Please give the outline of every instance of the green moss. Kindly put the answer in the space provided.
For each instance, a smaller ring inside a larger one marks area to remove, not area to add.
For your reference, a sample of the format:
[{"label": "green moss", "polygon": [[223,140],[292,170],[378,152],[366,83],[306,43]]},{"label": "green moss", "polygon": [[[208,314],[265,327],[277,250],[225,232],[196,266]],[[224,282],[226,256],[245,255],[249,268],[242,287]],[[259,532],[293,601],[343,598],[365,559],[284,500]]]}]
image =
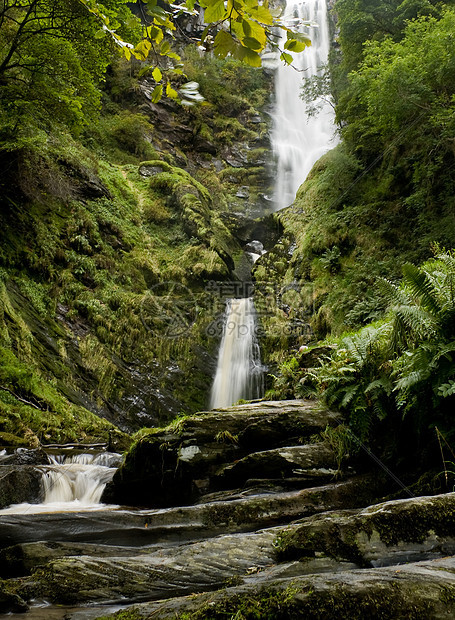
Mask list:
[{"label": "green moss", "polygon": [[262,588],[252,596],[239,594],[214,603],[209,602],[195,612],[183,613],[177,615],[178,620],[201,620],[205,619],[218,620],[229,617],[239,620],[251,620],[263,618],[274,620],[302,617],[297,615],[298,611],[293,599],[298,592],[298,588],[291,585],[284,589]]},{"label": "green moss", "polygon": [[38,370],[22,362],[8,349],[0,348],[0,427],[5,439],[17,443],[17,435],[21,442],[33,445],[39,441],[45,443],[53,442],[98,440],[109,441],[109,432],[116,430],[113,425],[89,412],[68,402],[51,384],[41,377]]},{"label": "green moss", "polygon": [[109,620],[107,619],[114,620],[112,619],[119,620],[143,620],[144,616],[139,612],[141,611],[134,609],[130,609],[123,611],[119,611],[112,615],[108,615],[99,617],[99,620]]},{"label": "green moss", "polygon": [[5,446],[14,447],[28,446],[31,443],[26,439],[18,436],[7,432],[0,432],[0,446],[5,447]]},{"label": "green moss", "polygon": [[365,515],[351,515],[332,513],[317,520],[311,520],[301,526],[285,529],[278,535],[274,544],[279,561],[287,561],[307,557],[312,557],[321,552],[330,557],[352,561],[361,566],[367,565],[360,550],[362,536],[365,535],[369,541],[375,535],[387,546],[396,546],[402,543],[422,544],[428,537],[435,535],[442,538],[450,535],[455,509],[452,498],[442,496],[429,499],[398,503],[385,510],[378,510]]}]

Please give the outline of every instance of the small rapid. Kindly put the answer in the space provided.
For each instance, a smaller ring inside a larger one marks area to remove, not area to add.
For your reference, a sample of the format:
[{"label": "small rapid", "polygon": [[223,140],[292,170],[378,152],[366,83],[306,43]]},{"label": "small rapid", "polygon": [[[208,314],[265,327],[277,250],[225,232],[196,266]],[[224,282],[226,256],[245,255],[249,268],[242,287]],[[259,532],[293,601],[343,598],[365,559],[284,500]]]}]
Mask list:
[{"label": "small rapid", "polygon": [[122,458],[118,453],[106,453],[92,454],[88,453],[67,455],[63,454],[48,455],[52,465],[37,465],[36,470],[42,473],[41,483],[42,489],[42,502],[14,504],[0,511],[0,515],[10,514],[64,512],[98,510],[106,506],[100,503],[106,485],[111,481]]}]

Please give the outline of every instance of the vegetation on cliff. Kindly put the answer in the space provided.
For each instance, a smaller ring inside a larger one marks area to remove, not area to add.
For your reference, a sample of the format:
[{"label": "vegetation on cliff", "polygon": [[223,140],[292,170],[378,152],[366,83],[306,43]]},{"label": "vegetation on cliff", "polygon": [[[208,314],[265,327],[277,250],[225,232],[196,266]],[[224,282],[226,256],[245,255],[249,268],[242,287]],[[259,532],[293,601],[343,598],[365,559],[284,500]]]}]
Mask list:
[{"label": "vegetation on cliff", "polygon": [[[299,292],[298,307],[288,309],[288,322],[305,315],[317,338],[329,338],[320,354],[295,354],[299,344],[308,344],[308,338],[294,339],[294,352],[286,356],[272,392],[279,396],[317,394],[345,413],[355,435],[394,459],[405,460],[415,448],[434,456],[439,450],[435,424],[450,442],[454,429],[449,410],[453,407],[454,354],[453,349],[453,256],[450,249],[455,243],[453,170],[454,162],[453,139],[454,56],[451,41],[455,19],[452,3],[374,3],[339,0],[334,9],[338,16],[340,52],[332,52],[332,83],[342,142],[315,165],[292,206],[280,213],[285,232],[281,246],[258,264],[260,279],[269,277]],[[281,274],[275,268],[286,246],[292,249],[290,259]]]},{"label": "vegetation on cliff", "polygon": [[[0,180],[2,241],[0,253],[0,342],[1,350],[0,429],[3,443],[106,439],[116,426],[127,432],[171,420],[176,414],[205,408],[217,340],[207,334],[207,326],[216,319],[224,303],[215,290],[212,297],[204,292],[208,281],[230,278],[243,243],[228,230],[223,213],[232,210],[247,212],[270,179],[261,154],[268,144],[267,119],[260,113],[270,94],[270,81],[261,69],[253,69],[236,60],[217,60],[186,47],[184,65],[188,77],[175,73],[176,82],[199,82],[203,106],[182,106],[171,98],[153,104],[154,77],[141,77],[146,62],[120,60],[113,45],[97,34],[100,27],[96,14],[88,17],[82,3],[74,2],[52,14],[44,14],[51,4],[30,2],[35,18],[21,29],[20,8],[6,2],[0,28],[7,36],[1,52],[5,67],[0,104],[0,160],[4,172]],[[111,2],[112,27],[128,41],[140,36],[139,23],[123,2]],[[237,198],[239,182],[248,188],[249,199]],[[17,45],[16,37],[27,31]]]}]

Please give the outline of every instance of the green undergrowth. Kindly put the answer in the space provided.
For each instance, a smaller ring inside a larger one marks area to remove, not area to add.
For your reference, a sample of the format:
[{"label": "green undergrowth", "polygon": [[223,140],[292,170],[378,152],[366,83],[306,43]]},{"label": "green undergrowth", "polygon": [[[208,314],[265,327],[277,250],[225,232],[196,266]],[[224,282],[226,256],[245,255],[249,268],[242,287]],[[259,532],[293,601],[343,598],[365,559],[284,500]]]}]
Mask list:
[{"label": "green undergrowth", "polygon": [[113,425],[90,412],[69,402],[51,383],[43,378],[37,368],[19,361],[12,351],[1,347],[0,352],[0,445],[21,445],[25,442],[30,446],[35,446],[40,443],[59,442],[88,442],[103,441],[107,443],[111,439],[121,440],[122,436]]},{"label": "green undergrowth", "polygon": [[382,319],[336,337],[327,338],[323,345],[288,355],[273,379],[273,386],[268,395],[274,398],[303,397],[311,393],[339,412],[346,422],[345,431],[340,427],[339,436],[332,439],[340,459],[349,452],[358,452],[363,442],[374,447],[374,451],[387,461],[391,460],[400,467],[406,467],[411,454],[418,452],[420,456],[416,471],[436,467],[439,461],[441,469],[447,466],[442,453],[453,444],[455,433],[452,414],[455,391],[454,319],[455,307],[454,294],[455,260],[453,251],[438,251],[436,256],[418,267],[410,263],[402,265],[402,283],[398,286],[384,278],[378,280],[377,285],[387,303],[387,312]]},{"label": "green undergrowth", "polygon": [[[140,80],[138,66],[119,60],[111,64],[100,99],[102,110],[74,132],[59,121],[41,132],[22,124],[16,138],[0,146],[0,162],[9,172],[0,179],[2,243],[0,249],[0,347],[12,353],[20,364],[28,365],[38,381],[49,384],[63,402],[43,405],[50,420],[28,420],[41,415],[39,409],[22,402],[24,425],[20,426],[14,408],[4,406],[3,431],[23,438],[28,426],[39,439],[60,440],[64,436],[65,422],[59,427],[52,417],[54,410],[80,408],[81,428],[89,425],[89,412],[134,431],[145,424],[164,425],[180,412],[191,413],[205,408],[211,379],[211,363],[219,341],[211,326],[225,305],[218,292],[207,293],[208,282],[229,280],[242,247],[226,225],[223,212],[247,210],[256,200],[267,177],[263,159],[269,120],[260,113],[269,96],[271,83],[263,71],[245,67],[233,60],[202,59],[194,48],[185,51],[186,79],[198,82],[206,102],[188,109],[168,100],[150,108],[145,92],[149,82]],[[239,179],[249,187],[250,199],[247,205],[236,197]],[[69,416],[67,435],[71,440],[82,433]],[[33,397],[22,386],[15,396]],[[5,390],[4,398],[14,398]]]},{"label": "green undergrowth", "polygon": [[[66,204],[43,190],[49,179],[28,180],[29,203],[20,211],[11,197],[2,221],[5,243],[2,247],[0,345],[12,348],[19,361],[41,367],[43,376],[59,383],[59,390],[66,382],[71,391],[76,388],[75,362],[93,377],[91,389],[96,388],[96,398],[121,399],[126,380],[119,378],[119,361],[140,363],[145,369],[147,364],[164,364],[173,359],[182,359],[183,372],[191,372],[199,382],[186,393],[181,381],[175,391],[191,411],[203,407],[198,385],[205,380],[194,371],[190,337],[201,344],[207,340],[204,331],[207,319],[194,313],[197,298],[204,295],[204,281],[227,278],[229,270],[221,255],[229,258],[230,245],[236,247],[227,230],[220,225],[218,239],[214,235],[208,190],[186,172],[158,160],[163,171],[154,182],[140,174],[138,165],[120,165],[101,160],[95,163],[85,149],[69,140],[61,145],[60,162],[55,168],[55,182],[66,197]],[[190,285],[193,296],[187,299],[189,333],[167,339],[161,319],[152,312],[162,307],[162,296],[168,292],[163,282],[181,286],[184,295]],[[65,422],[57,426],[56,421],[29,423],[29,419],[40,415],[28,407],[19,435],[31,424],[33,432],[59,440],[64,436]],[[67,416],[67,438],[73,440],[87,422],[88,411],[81,418],[80,428]],[[58,335],[56,345],[45,352],[36,330]],[[6,408],[3,430],[11,432],[18,422],[12,408]],[[67,347],[71,330],[77,336],[77,362]],[[44,149],[40,155],[46,168],[53,163]],[[203,297],[197,306],[204,308]],[[68,167],[73,173],[68,180]],[[81,157],[76,165],[78,149]],[[57,311],[61,318],[56,322]]]}]

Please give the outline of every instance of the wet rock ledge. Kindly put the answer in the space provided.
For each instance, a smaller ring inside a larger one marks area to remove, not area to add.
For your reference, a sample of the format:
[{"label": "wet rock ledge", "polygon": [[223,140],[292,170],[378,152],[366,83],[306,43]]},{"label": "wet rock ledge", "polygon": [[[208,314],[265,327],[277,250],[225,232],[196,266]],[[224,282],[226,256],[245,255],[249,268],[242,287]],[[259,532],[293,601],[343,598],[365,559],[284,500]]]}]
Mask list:
[{"label": "wet rock ledge", "polygon": [[322,482],[333,478],[335,461],[327,446],[310,442],[310,438],[328,426],[337,424],[337,416],[310,400],[259,402],[207,412],[179,419],[164,429],[150,429],[132,448],[105,493],[103,500],[120,504],[153,507],[172,506],[193,503],[209,493],[240,487],[256,485],[271,488],[293,486],[288,477],[295,478],[296,487],[314,486],[314,480]]}]

